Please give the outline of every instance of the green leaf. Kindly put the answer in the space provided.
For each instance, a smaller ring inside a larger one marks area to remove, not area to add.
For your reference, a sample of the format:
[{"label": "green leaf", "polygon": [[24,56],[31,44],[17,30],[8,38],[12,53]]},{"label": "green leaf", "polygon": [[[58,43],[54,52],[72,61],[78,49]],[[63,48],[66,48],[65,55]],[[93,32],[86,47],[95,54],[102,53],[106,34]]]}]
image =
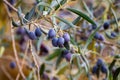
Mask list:
[{"label": "green leaf", "polygon": [[63,74],[67,68],[68,67],[68,63],[66,62],[62,63],[58,66],[57,76],[58,75]]},{"label": "green leaf", "polygon": [[72,54],[72,56],[70,60],[70,63],[72,63],[73,59],[78,57],[79,56],[81,55],[79,54]]},{"label": "green leaf", "polygon": [[84,13],[75,9],[69,8],[66,9],[80,16],[84,19],[91,23],[91,24],[96,25],[96,23],[88,16]]},{"label": "green leaf", "polygon": [[57,19],[65,23],[71,27],[68,28],[74,28],[76,26],[74,25],[70,22],[66,20],[63,18],[62,18],[55,16]]},{"label": "green leaf", "polygon": [[5,31],[5,27],[3,26],[0,30],[0,35],[3,35]]},{"label": "green leaf", "polygon": [[43,63],[40,68],[40,74],[41,76],[44,72],[45,68],[45,64]]},{"label": "green leaf", "polygon": [[47,60],[51,60],[55,58],[56,57],[62,53],[60,52],[64,49],[58,49],[54,50],[55,52],[49,55],[46,59]]},{"label": "green leaf", "polygon": [[31,71],[28,76],[26,80],[32,80],[33,76],[33,72]]},{"label": "green leaf", "polygon": [[114,75],[113,76],[113,80],[119,80],[117,79],[120,72],[120,67],[116,69]]},{"label": "green leaf", "polygon": [[94,36],[96,33],[101,27],[101,24],[100,26],[96,28],[94,32],[90,35],[86,42],[84,49],[85,51],[86,49],[91,42],[94,37]]},{"label": "green leaf", "polygon": [[24,18],[26,19],[23,19],[23,22],[26,23],[32,19],[32,18],[35,14],[35,6],[29,11],[31,12],[26,13],[25,17]]},{"label": "green leaf", "polygon": [[59,65],[63,58],[62,59],[62,54],[59,54],[56,62],[56,69],[57,69]]},{"label": "green leaf", "polygon": [[80,21],[81,17],[79,15],[72,23],[75,25],[76,24]]},{"label": "green leaf", "polygon": [[63,0],[59,3],[61,4],[58,4],[55,8],[56,11],[60,6],[61,5],[65,4],[67,1],[68,0]]},{"label": "green leaf", "polygon": [[37,7],[42,6],[48,7],[48,8],[52,9],[48,3],[43,2],[39,2],[37,5]]},{"label": "green leaf", "polygon": [[12,19],[12,25],[15,27],[20,27],[20,24],[19,24]]},{"label": "green leaf", "polygon": [[4,53],[5,49],[2,45],[0,48],[0,56],[1,58]]}]

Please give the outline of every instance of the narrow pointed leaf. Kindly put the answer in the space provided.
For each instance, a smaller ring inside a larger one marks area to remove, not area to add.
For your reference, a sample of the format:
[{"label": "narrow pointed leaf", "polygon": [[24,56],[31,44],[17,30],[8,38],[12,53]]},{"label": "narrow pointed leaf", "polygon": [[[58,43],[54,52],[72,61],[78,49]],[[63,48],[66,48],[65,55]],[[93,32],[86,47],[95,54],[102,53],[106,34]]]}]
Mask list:
[{"label": "narrow pointed leaf", "polygon": [[88,16],[84,13],[75,9],[69,8],[66,9],[80,16],[84,19],[91,23],[91,24],[96,25],[96,23]]},{"label": "narrow pointed leaf", "polygon": [[76,26],[74,25],[70,22],[62,18],[55,16],[57,19],[65,23],[71,27],[72,28],[74,28]]}]

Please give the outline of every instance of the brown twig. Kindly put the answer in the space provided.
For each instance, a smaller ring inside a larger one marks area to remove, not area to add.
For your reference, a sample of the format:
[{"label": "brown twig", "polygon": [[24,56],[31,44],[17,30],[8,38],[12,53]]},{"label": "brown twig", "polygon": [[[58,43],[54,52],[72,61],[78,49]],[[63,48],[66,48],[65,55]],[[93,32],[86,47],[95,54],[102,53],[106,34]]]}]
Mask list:
[{"label": "brown twig", "polygon": [[4,67],[5,66],[1,66],[1,69],[6,76],[7,76],[9,80],[14,80],[10,74],[8,73]]},{"label": "brown twig", "polygon": [[37,58],[33,50],[32,41],[30,39],[30,50],[32,54],[33,58],[33,59],[38,70],[37,69],[38,74],[37,72],[38,76],[38,80],[40,80],[39,69],[39,65],[37,61]]},{"label": "brown twig", "polygon": [[7,0],[3,0],[4,3],[10,7],[16,12],[18,12],[18,10],[10,4]]},{"label": "brown twig", "polygon": [[12,27],[12,22],[10,21],[11,28],[11,32],[12,42],[13,49],[15,57],[19,70],[20,73],[24,80],[26,79],[25,75],[23,73],[21,67],[20,69],[19,59],[17,53],[16,47],[15,44],[14,33],[14,29],[12,28],[13,26]]},{"label": "brown twig", "polygon": [[[24,57],[23,58],[21,65],[21,71],[23,67],[23,65],[25,62],[25,60],[27,53],[29,47],[29,43],[27,43],[27,44]],[[16,80],[19,80],[20,74],[20,72],[17,76]]]},{"label": "brown twig", "polygon": [[[10,19],[11,32],[12,40],[12,44],[15,57],[19,70],[19,71],[22,76],[24,80],[26,79],[24,74],[23,73],[21,68],[20,67],[19,61],[16,48],[15,44],[14,35],[14,31],[12,27],[13,27],[12,24],[11,20],[12,22],[11,17],[11,15],[8,10],[8,9],[6,9],[9,17]],[[12,6],[8,1],[4,0],[2,1],[6,4],[5,7],[7,8],[6,5],[8,5],[15,11],[17,12],[17,9]]]}]

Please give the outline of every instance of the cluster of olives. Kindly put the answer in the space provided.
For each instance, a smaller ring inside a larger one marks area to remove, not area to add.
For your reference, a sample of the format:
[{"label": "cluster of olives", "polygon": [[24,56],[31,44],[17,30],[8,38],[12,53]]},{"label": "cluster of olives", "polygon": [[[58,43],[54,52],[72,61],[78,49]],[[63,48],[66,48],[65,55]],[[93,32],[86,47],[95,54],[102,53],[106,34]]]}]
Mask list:
[{"label": "cluster of olives", "polygon": [[99,71],[100,71],[105,74],[107,75],[107,68],[102,59],[98,59],[95,66],[93,67],[92,72],[92,73],[97,75],[98,76],[99,75]]},{"label": "cluster of olives", "polygon": [[56,35],[56,33],[54,29],[50,29],[48,33],[48,38],[51,39],[52,39],[52,45],[55,47],[63,47],[66,42],[67,44],[70,40],[70,37],[68,33],[62,34],[64,35],[57,38]]},{"label": "cluster of olives", "polygon": [[66,61],[70,61],[72,54],[69,50],[63,50],[62,53],[63,58],[67,59],[66,60]]},{"label": "cluster of olives", "polygon": [[38,27],[34,30],[36,31],[27,31],[26,29],[28,37],[32,40],[35,40],[42,35],[42,32],[40,28]]},{"label": "cluster of olives", "polygon": [[[67,43],[68,44],[70,40],[70,37],[68,33],[64,33],[62,37],[61,36],[57,38],[56,35],[56,33],[54,29],[50,29],[48,33],[48,38],[51,39],[52,39],[52,45],[55,47],[61,47],[59,48],[64,47],[65,44]],[[71,55],[71,52],[68,50],[63,50],[62,52],[62,56],[68,61],[70,61],[72,53]]]}]

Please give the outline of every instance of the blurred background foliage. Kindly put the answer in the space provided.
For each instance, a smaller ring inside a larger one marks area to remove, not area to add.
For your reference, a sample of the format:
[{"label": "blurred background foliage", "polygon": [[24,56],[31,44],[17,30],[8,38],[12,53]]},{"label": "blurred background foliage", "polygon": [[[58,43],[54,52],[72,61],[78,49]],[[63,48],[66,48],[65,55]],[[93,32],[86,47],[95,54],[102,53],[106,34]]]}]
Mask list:
[{"label": "blurred background foliage", "polygon": [[[113,75],[119,77],[119,76],[112,74],[110,70],[108,74],[102,74],[104,73],[100,72],[100,77],[96,76],[97,75],[92,74],[92,69],[98,59],[99,58],[103,59],[104,63],[109,67],[111,65],[115,66],[111,68],[116,70],[120,67],[119,63],[120,43],[120,26],[119,22],[120,18],[120,0],[62,0],[66,2],[65,3],[60,0],[0,0],[0,80],[24,80],[24,76],[27,80],[83,80],[102,80],[109,74],[107,80],[113,80],[113,76],[111,79],[111,75]],[[53,47],[50,40],[47,40],[46,34],[43,35],[37,40],[32,41],[33,47],[33,52],[36,59],[38,64],[37,68],[32,55],[31,54],[31,49],[29,43],[30,42],[24,30],[22,31],[23,27],[27,27],[27,30],[31,25],[31,30],[35,30],[35,26],[33,24],[27,25],[23,25],[19,27],[17,27],[11,28],[11,17],[15,22],[20,23],[20,19],[18,15],[19,14],[4,2],[7,1],[16,9],[20,12],[19,8],[21,8],[23,14],[26,16],[27,12],[31,12],[29,11],[36,5],[40,3],[40,7],[42,11],[38,11],[41,16],[36,18],[36,16],[35,15],[33,19],[32,17],[32,21],[41,26],[42,26],[43,31],[47,33],[49,29],[53,28],[54,27],[58,32],[57,31],[57,36],[61,35],[66,32],[70,33],[71,39],[69,44],[70,48],[69,50],[73,53],[71,61],[69,62],[62,58],[61,59],[61,54],[63,49],[59,48]],[[95,30],[101,34],[104,38],[104,41],[91,38],[89,36],[94,37],[90,35],[95,31],[90,30],[92,29]],[[12,39],[12,35],[14,35],[15,42],[15,46],[17,53],[17,54],[19,61],[19,66],[17,63],[16,57],[14,53],[14,45]],[[106,21],[110,22],[110,27],[106,30],[102,27],[99,29],[98,27],[103,25]],[[84,13],[85,14],[82,14],[78,13],[77,16],[74,11],[70,9],[75,9]],[[115,32],[114,36],[111,37],[111,32]],[[85,61],[83,57],[79,58],[80,55],[84,55],[85,59]],[[116,63],[113,65],[113,60],[116,60]],[[11,33],[13,28],[14,34]],[[52,17],[57,16],[56,19]],[[95,23],[97,26],[92,25]],[[57,7],[53,5],[57,4]],[[53,26],[53,23],[57,25]],[[95,28],[96,26],[99,30]],[[50,6],[52,10],[49,8]],[[87,39],[91,39],[90,41]],[[21,72],[20,70],[19,68],[21,68]],[[120,71],[118,72],[115,73],[119,73]],[[70,28],[73,27],[75,28]],[[85,48],[83,47],[86,46]],[[52,79],[55,78],[57,79]]]}]

